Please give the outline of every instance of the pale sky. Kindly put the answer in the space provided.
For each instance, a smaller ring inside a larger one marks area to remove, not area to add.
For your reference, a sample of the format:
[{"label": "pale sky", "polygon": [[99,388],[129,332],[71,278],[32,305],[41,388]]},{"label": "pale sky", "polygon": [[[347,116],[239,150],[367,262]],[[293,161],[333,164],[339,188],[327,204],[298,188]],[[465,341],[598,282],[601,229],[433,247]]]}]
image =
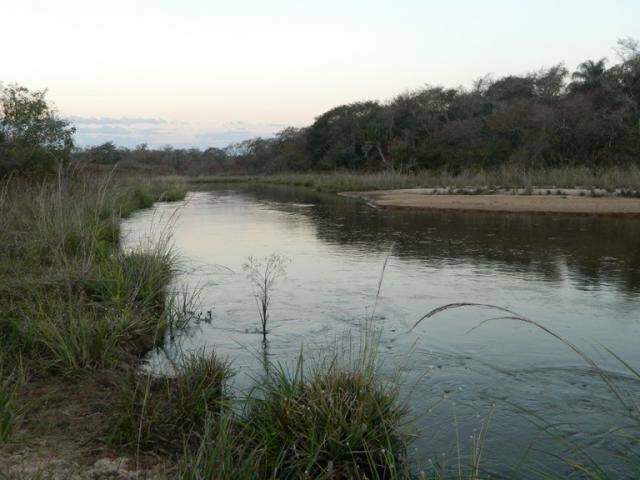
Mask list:
[{"label": "pale sky", "polygon": [[339,104],[368,99],[386,100],[401,92],[424,85],[469,86],[474,79],[489,74],[524,73],[564,61],[571,70],[584,59],[606,57],[615,62],[614,42],[620,37],[640,37],[640,0],[443,0],[350,1],[346,0],[299,1],[287,0],[138,0],[0,0],[0,27],[4,45],[0,57],[0,82],[21,84],[33,89],[49,88],[49,96],[63,116],[72,118],[78,128],[77,143],[94,144],[110,140],[129,147],[145,141],[151,145],[218,146],[257,135],[269,135],[287,125],[303,126],[312,122],[315,116]]}]

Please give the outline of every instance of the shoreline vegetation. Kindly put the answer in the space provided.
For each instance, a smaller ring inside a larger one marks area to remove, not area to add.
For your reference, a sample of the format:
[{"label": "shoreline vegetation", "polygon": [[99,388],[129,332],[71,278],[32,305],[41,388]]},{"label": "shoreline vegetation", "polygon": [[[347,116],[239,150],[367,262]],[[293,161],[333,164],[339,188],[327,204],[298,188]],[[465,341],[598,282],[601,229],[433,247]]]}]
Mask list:
[{"label": "shoreline vegetation", "polygon": [[306,187],[321,192],[333,193],[420,188],[429,188],[440,189],[447,193],[468,194],[487,194],[521,189],[528,193],[536,189],[553,194],[565,194],[565,190],[582,190],[590,194],[594,191],[601,195],[640,196],[640,166],[629,165],[595,169],[582,166],[538,169],[521,169],[510,166],[485,170],[465,170],[455,175],[444,171],[423,171],[416,173],[403,173],[390,171],[373,173],[346,171],[303,173],[289,173],[257,175],[209,175],[190,177],[178,177],[191,184],[208,183],[254,183]]},{"label": "shoreline vegetation", "polygon": [[464,172],[455,176],[444,173],[424,172],[420,174],[405,174],[390,172],[372,174],[343,172],[307,174],[289,174],[250,176],[211,176],[184,178],[189,184],[257,184],[301,187],[363,200],[375,208],[404,208],[509,213],[538,213],[640,217],[640,167],[630,166],[625,168],[615,167],[595,171],[584,167],[551,169],[529,172],[520,172],[507,168],[491,171]]}]

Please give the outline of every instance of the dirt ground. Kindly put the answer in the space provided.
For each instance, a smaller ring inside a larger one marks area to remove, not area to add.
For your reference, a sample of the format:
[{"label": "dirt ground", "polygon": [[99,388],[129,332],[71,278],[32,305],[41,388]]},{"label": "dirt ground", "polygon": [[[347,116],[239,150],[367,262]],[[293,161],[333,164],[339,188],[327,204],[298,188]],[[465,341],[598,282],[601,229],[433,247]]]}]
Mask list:
[{"label": "dirt ground", "polygon": [[594,197],[585,195],[583,196],[570,193],[561,195],[487,194],[474,195],[470,194],[446,194],[434,193],[434,189],[405,189],[397,190],[362,192],[345,192],[340,195],[363,199],[373,206],[381,208],[405,208],[492,212],[567,214],[617,216],[640,216],[640,199],[615,196]]},{"label": "dirt ground", "polygon": [[24,413],[18,429],[6,444],[0,444],[0,479],[77,480],[122,480],[160,478],[160,473],[163,469],[163,459],[146,455],[126,456],[104,443],[104,419],[101,406],[113,395],[111,378],[97,374],[93,379],[47,381],[31,381],[21,396]]}]

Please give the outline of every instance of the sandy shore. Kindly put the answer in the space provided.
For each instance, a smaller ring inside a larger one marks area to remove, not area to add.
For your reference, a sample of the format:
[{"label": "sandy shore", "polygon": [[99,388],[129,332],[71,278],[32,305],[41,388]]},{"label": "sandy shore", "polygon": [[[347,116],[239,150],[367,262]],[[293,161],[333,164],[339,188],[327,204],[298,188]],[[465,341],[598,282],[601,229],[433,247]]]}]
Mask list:
[{"label": "sandy shore", "polygon": [[369,192],[345,192],[340,195],[364,199],[373,206],[381,208],[405,208],[491,212],[534,213],[591,215],[616,216],[635,216],[640,217],[640,199],[636,198],[616,197],[594,197],[574,195],[519,195],[503,194],[479,195],[434,194],[432,189],[406,189],[402,190],[373,191]]}]

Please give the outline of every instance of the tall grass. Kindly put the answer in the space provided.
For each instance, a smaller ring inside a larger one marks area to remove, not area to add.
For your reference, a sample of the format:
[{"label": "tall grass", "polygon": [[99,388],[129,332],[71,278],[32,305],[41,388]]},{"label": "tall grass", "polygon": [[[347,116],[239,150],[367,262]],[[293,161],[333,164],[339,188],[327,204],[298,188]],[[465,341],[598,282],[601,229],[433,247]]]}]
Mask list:
[{"label": "tall grass", "polygon": [[[56,179],[34,180],[11,178],[0,181],[0,304],[0,345],[5,363],[10,366],[24,363],[31,370],[39,374],[52,373],[69,374],[83,369],[110,368],[131,363],[132,358],[141,355],[153,345],[173,316],[164,309],[167,296],[166,288],[173,272],[175,260],[167,243],[156,244],[151,250],[122,253],[119,249],[119,221],[123,213],[130,214],[134,209],[146,207],[163,196],[167,186],[140,181],[138,185],[113,184],[110,178],[67,177],[60,175]],[[175,187],[171,198],[179,198]]]},{"label": "tall grass", "polygon": [[331,192],[382,190],[386,189],[451,187],[456,188],[471,187],[512,189],[517,188],[569,188],[604,189],[609,191],[622,190],[626,192],[640,192],[640,166],[631,165],[627,167],[609,167],[605,168],[571,167],[528,169],[512,166],[505,166],[490,170],[466,170],[456,175],[443,171],[423,171],[413,174],[405,174],[393,172],[369,173],[361,172],[297,173],[254,176],[207,176],[188,179],[193,183],[226,183],[249,182],[307,187],[320,191]]},{"label": "tall grass", "polygon": [[356,350],[350,348],[310,360],[301,355],[291,370],[281,365],[272,365],[267,376],[242,403],[238,413],[228,415],[206,433],[197,449],[186,454],[181,464],[180,478],[192,480],[209,478],[232,479],[305,478],[326,479],[410,479],[406,455],[409,438],[407,430],[407,410],[399,398],[397,383],[382,378],[377,369],[375,342],[364,340]]},{"label": "tall grass", "polygon": [[218,358],[214,353],[208,354],[202,352],[183,356],[175,367],[175,371],[170,375],[159,376],[145,375],[133,372],[125,377],[117,387],[113,401],[108,404],[106,413],[108,420],[108,438],[111,443],[148,451],[176,453],[192,445],[205,434],[206,420],[214,418],[223,412],[227,407],[229,397],[228,382],[233,373],[228,363]]}]

